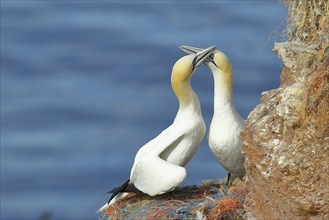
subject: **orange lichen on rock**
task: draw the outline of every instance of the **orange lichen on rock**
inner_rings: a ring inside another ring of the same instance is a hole
[[[211,219],[238,219],[240,214],[235,211],[238,210],[242,208],[243,204],[242,202],[235,199],[230,198],[226,198],[221,200],[220,200],[217,205],[210,214],[209,217]]]

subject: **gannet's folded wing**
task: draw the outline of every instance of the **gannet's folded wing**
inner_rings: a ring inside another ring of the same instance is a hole
[[[171,190],[180,184],[186,177],[187,173],[185,168],[168,162],[162,159],[157,155],[147,155],[140,160],[135,164],[135,169],[131,176],[131,180],[137,188],[148,195],[152,196],[166,192]]]
[[[173,131],[172,127],[169,127],[158,135],[157,137],[150,141],[141,148],[136,154],[134,163],[135,163],[148,154],[159,155],[165,152],[171,151],[173,149],[184,139],[185,134],[181,132],[177,132],[177,129]],[[133,165],[132,172],[133,173],[134,171],[134,167]]]

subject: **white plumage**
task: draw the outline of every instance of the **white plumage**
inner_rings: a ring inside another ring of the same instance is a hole
[[[234,106],[232,98],[233,82],[232,66],[229,60],[225,54],[219,50],[215,50],[211,56],[204,62],[211,71],[214,79],[214,114],[210,126],[208,143],[213,154],[221,165],[225,168],[228,173],[228,184],[231,173],[233,177],[238,177],[242,178],[245,174],[244,161],[244,156],[242,152],[242,144],[240,139],[240,135],[244,122]],[[181,49],[188,53],[195,53],[203,49],[186,46],[182,46]]]
[[[173,67],[171,79],[172,87],[179,101],[179,109],[172,124],[155,138],[143,146],[136,154],[133,166],[131,170],[130,180],[125,183],[119,190],[114,190],[113,198],[110,199],[109,204],[105,204],[100,210],[101,211],[122,198],[128,195],[124,190],[128,185],[132,185],[142,192],[152,196],[170,191],[179,185],[185,178],[187,173],[184,167],[190,160],[198,148],[204,136],[206,129],[204,121],[201,112],[199,100],[197,96],[192,89],[190,81],[192,75],[197,68],[211,53],[216,47],[211,47],[194,54],[185,56],[178,60]]]

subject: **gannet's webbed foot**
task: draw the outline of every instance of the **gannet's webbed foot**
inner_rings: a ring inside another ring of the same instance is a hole
[[[229,186],[230,184],[231,173],[229,171],[227,174],[227,179],[226,186]]]

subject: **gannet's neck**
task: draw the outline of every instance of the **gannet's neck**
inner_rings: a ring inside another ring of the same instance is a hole
[[[217,68],[213,68],[212,71],[214,79],[214,114],[220,114],[222,113],[227,115],[228,111],[229,112],[235,111],[235,109],[232,99],[233,84],[232,69],[231,67],[221,70]]]
[[[179,109],[183,109],[191,107],[195,107],[199,106],[199,101],[196,95],[191,86],[190,79],[182,80],[176,80],[172,78],[172,87],[174,92],[178,99],[179,103]]]
[[[179,103],[179,110],[181,110],[192,107],[192,109],[196,109],[200,108],[199,105],[199,101],[191,86],[191,79],[193,74],[195,70],[192,66],[191,64],[193,61],[194,57],[193,55],[189,55],[182,58],[178,61],[177,61],[173,67],[173,68],[171,76],[171,84],[174,92],[178,99]]]

